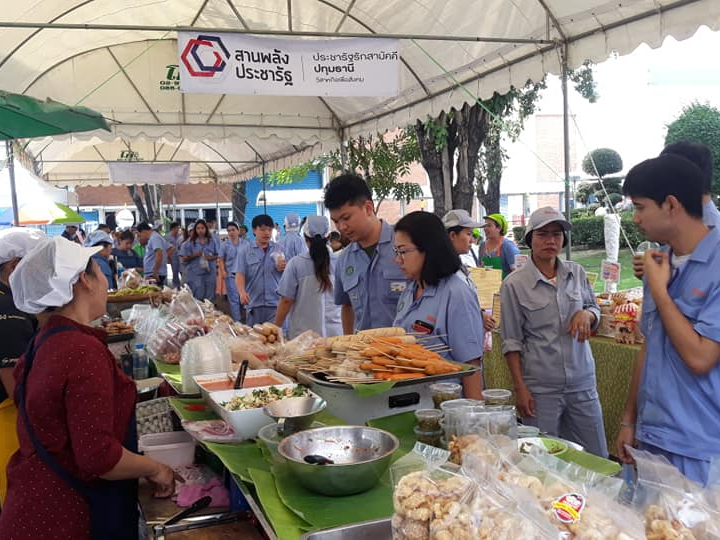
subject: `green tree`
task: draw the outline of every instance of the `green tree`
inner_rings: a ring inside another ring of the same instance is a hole
[[[610,174],[616,173],[621,171],[623,167],[623,162],[619,153],[613,149],[607,148],[598,148],[588,153],[584,158],[582,162],[582,168],[585,173],[589,175],[602,178]]]
[[[523,128],[525,119],[534,113],[537,101],[546,85],[545,78],[536,83],[530,81],[522,88],[513,87],[505,94],[495,93],[490,99],[477,101],[472,105],[466,104],[460,109],[452,109],[426,121],[418,121],[415,126],[423,164],[428,174],[436,213],[441,215],[451,208],[463,208],[470,211],[476,195],[488,212],[499,212],[500,186],[504,165],[507,155],[502,146],[503,139],[516,140]],[[568,76],[577,91],[592,103],[598,99],[591,63],[587,62]]]
[[[681,141],[695,142],[706,145],[710,149],[713,159],[713,172],[712,193],[720,193],[720,110],[707,103],[694,102],[683,109],[680,115],[671,123],[667,127],[667,134],[665,140],[665,145]]]

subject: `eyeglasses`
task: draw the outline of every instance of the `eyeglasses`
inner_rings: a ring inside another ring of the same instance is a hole
[[[418,251],[418,248],[406,248],[402,250],[398,250],[397,248],[393,248],[393,252],[396,258],[400,258],[400,259],[404,260],[406,254]]]

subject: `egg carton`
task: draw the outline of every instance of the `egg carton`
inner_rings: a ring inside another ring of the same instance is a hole
[[[138,437],[142,435],[156,433],[170,432],[175,430],[172,410],[167,397],[160,398],[136,404],[136,413],[137,431]]]

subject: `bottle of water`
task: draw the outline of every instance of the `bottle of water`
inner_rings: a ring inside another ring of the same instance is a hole
[[[148,359],[143,344],[139,343],[135,345],[135,350],[133,354],[133,377],[135,380],[148,379]]]

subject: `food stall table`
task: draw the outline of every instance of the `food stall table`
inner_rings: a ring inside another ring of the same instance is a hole
[[[637,354],[641,346],[637,345],[618,344],[611,338],[597,336],[590,339],[590,343],[596,367],[597,388],[602,408],[608,449],[613,454],[615,442],[620,429],[620,421],[633,371]],[[483,362],[485,383],[488,388],[503,388],[513,391],[512,379],[505,359],[501,351],[502,339],[496,331],[493,335],[492,351],[485,353]]]
[[[296,540],[304,535],[336,527],[347,527],[349,532],[359,522],[375,523],[391,516],[393,511],[392,490],[388,473],[376,488],[359,495],[337,498],[320,496],[306,490],[293,481],[281,464],[271,461],[262,446],[250,441],[237,444],[225,444],[205,443],[203,447],[217,456],[232,476],[256,517],[270,539]],[[389,431],[399,438],[400,449],[393,458],[397,459],[413,448],[415,440],[413,429],[416,419],[411,411],[369,421],[368,425]],[[197,410],[204,402],[200,399],[170,398],[171,406],[181,418],[188,420],[199,420],[217,418],[211,409]],[[570,449],[561,457],[604,474],[614,474],[620,469],[616,463],[582,452]],[[315,420],[328,425],[337,425],[345,423],[324,410]]]

